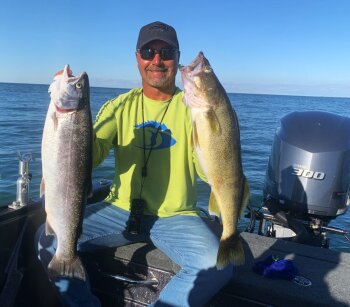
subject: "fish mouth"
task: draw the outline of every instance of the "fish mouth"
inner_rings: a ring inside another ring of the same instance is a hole
[[[60,78],[62,78],[68,83],[73,83],[74,85],[78,82],[80,81],[87,76],[87,73],[85,71],[83,72],[78,76],[74,76],[69,64],[64,65],[64,69],[57,72],[54,76],[54,80],[56,80]]]
[[[192,71],[200,71],[205,62],[204,59],[205,59],[204,55],[202,51],[200,51],[196,58],[194,60],[189,66],[189,67],[191,70]]]
[[[179,70],[184,73],[192,74],[193,75],[197,75],[202,69],[203,65],[205,65],[205,59],[204,55],[202,51],[200,51],[196,58],[188,65],[186,66],[179,64]]]
[[[69,64],[66,64],[64,67],[64,69],[59,71],[54,75],[54,79],[56,79],[56,77],[64,76],[69,77],[73,77],[73,74]]]
[[[200,51],[197,56],[190,64],[186,66],[179,64],[179,68],[183,81],[188,81],[192,83],[196,78],[196,77],[200,75],[203,71],[206,72],[208,71],[207,67],[207,63],[209,63],[206,59],[202,51]]]
[[[203,52],[201,51],[200,51],[195,59],[187,66],[186,66],[179,64],[179,68],[183,81],[190,81],[196,79],[197,76],[204,73],[208,73],[212,72],[212,69],[208,61],[205,57]]]
[[[75,111],[79,108],[79,101],[83,98],[89,95],[89,85],[88,76],[86,72],[82,72],[79,76],[74,76],[71,69],[68,64],[60,71],[54,75],[54,80],[50,86],[49,90],[50,94],[55,106],[55,110],[59,113],[69,114]]]

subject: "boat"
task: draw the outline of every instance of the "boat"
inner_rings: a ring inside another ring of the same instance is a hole
[[[348,230],[329,226],[329,222],[347,211],[350,201],[350,119],[326,112],[310,111],[306,112],[294,112],[285,116],[276,132],[267,170],[262,205],[257,209],[251,206],[247,213],[251,222],[242,235],[246,258],[245,264],[234,268],[232,279],[206,306],[350,306],[350,254],[329,249],[329,232],[347,236]],[[46,273],[36,255],[34,244],[34,236],[37,229],[46,219],[42,200],[29,200],[27,191],[30,180],[29,166],[30,154],[20,156],[16,200],[8,206],[0,209],[0,307],[20,306],[61,306],[59,297],[49,282]],[[154,301],[161,290],[180,268],[152,244],[141,242],[111,249],[106,249],[92,255],[82,254],[82,259],[88,272],[92,291],[100,300],[103,306],[146,306]],[[290,260],[299,271],[293,279],[265,277],[253,270],[254,265],[272,256],[276,259]],[[103,200],[109,192],[110,182],[105,179],[94,183],[94,192],[87,205]],[[219,236],[222,227],[219,220],[203,212],[203,219]]]

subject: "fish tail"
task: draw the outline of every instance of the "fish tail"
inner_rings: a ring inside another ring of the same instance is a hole
[[[55,255],[48,266],[48,272],[50,277],[55,277],[62,276],[74,278],[77,278],[85,281],[86,279],[86,274],[85,269],[79,257],[76,257],[71,260],[67,261],[63,261],[59,260]]]
[[[234,264],[235,265],[243,265],[245,262],[245,258],[243,246],[240,236],[237,234],[235,235],[225,239],[221,239],[220,241],[218,253],[217,258],[217,269],[222,269],[227,266],[230,262]]]

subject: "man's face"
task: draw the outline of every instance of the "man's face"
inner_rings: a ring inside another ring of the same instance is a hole
[[[161,54],[156,53],[153,59],[147,60],[142,59],[140,53],[136,51],[136,55],[138,66],[142,79],[143,86],[150,86],[161,90],[165,90],[174,86],[175,84],[175,77],[177,72],[179,57],[178,53],[175,54],[174,59],[167,60],[163,60],[160,55]],[[153,48],[158,50],[162,48],[173,48],[165,42],[158,40],[156,40],[151,42],[142,48]]]

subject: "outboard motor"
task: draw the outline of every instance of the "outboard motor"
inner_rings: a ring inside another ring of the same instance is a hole
[[[276,133],[266,175],[264,190],[264,206],[265,212],[264,219],[272,221],[272,227],[269,235],[278,237],[274,226],[279,226],[283,229],[290,229],[290,239],[302,243],[308,243],[318,237],[320,244],[327,247],[329,243],[324,233],[331,232],[347,234],[345,230],[327,227],[330,220],[335,218],[339,215],[345,213],[350,202],[350,119],[345,117],[325,112],[310,111],[306,112],[292,112],[281,119],[281,124]]]

